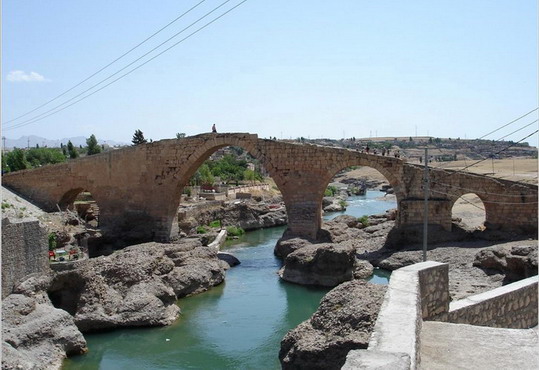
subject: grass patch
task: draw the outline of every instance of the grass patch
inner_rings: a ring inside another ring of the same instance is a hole
[[[240,227],[232,226],[230,226],[226,228],[228,235],[229,236],[233,237],[234,236],[240,236],[244,234],[245,232],[245,230]]]
[[[209,226],[212,228],[221,228],[221,221],[219,220],[213,220],[215,221],[210,222]]]
[[[359,216],[358,221],[365,227],[369,226],[369,222],[368,217],[369,216],[365,215],[360,217]]]
[[[196,233],[199,234],[204,234],[208,232],[209,230],[207,226],[198,226],[196,229]]]

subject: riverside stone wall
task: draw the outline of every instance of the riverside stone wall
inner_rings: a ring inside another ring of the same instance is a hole
[[[538,284],[539,278],[535,276],[486,292],[468,297],[459,301],[451,302],[449,309],[447,322],[455,323],[460,323],[483,326],[520,329],[530,328],[538,324]]]
[[[2,218],[2,249],[1,253],[2,261],[2,299],[11,293],[16,283],[25,277],[33,273],[45,273],[50,272],[48,258],[48,244],[46,236],[46,231],[40,225],[38,220],[30,220],[16,223],[12,223],[6,218]]]
[[[415,369],[421,367],[420,348],[421,332],[423,320],[432,320],[455,323],[516,329],[529,328],[537,325],[538,305],[538,276],[529,278],[483,293],[450,303],[448,272],[448,265],[430,261],[408,266],[394,271],[367,350],[353,350],[348,353],[346,362],[342,369],[371,368],[376,364],[380,368],[403,369]]]

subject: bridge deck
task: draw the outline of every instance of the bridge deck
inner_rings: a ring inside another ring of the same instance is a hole
[[[423,323],[421,335],[421,368],[430,370],[463,369],[477,370],[482,369],[515,369],[524,370],[539,369],[538,336],[537,327],[530,329],[505,329],[428,321]]]

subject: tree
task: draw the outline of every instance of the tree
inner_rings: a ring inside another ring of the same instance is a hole
[[[30,168],[30,165],[26,159],[24,150],[19,149],[15,148],[15,149],[7,154],[6,159],[6,164],[10,171],[16,171]]]
[[[184,133],[176,133],[176,138],[178,139],[185,138],[186,134]]]
[[[214,184],[214,177],[211,172],[210,169],[207,164],[203,164],[199,169],[200,174],[200,178],[202,185],[211,186]]]
[[[91,155],[100,153],[101,152],[101,148],[98,144],[96,137],[92,134],[86,141],[87,145],[87,155]]]
[[[77,150],[74,146],[71,141],[68,141],[67,146],[67,150],[69,157],[69,158],[74,159],[80,156]]]
[[[145,139],[142,131],[137,129],[134,134],[133,137],[132,141],[133,145],[137,145],[147,143],[147,140]]]

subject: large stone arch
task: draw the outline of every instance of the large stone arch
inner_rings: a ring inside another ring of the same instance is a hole
[[[257,145],[257,140],[256,136],[252,135],[247,136],[244,140],[236,138],[232,138],[228,135],[213,134],[213,137],[209,140],[204,140],[195,150],[190,153],[188,158],[178,170],[173,177],[175,180],[171,196],[172,201],[167,202],[165,224],[161,227],[164,227],[170,235],[175,230],[174,225],[176,218],[177,209],[181,199],[181,195],[184,188],[200,166],[214,153],[221,148],[232,146],[239,147],[246,151],[259,162],[274,180],[281,193],[282,191],[280,184],[278,180],[275,176],[274,168],[268,165],[267,157],[261,151]],[[181,139],[178,144],[181,145]]]

